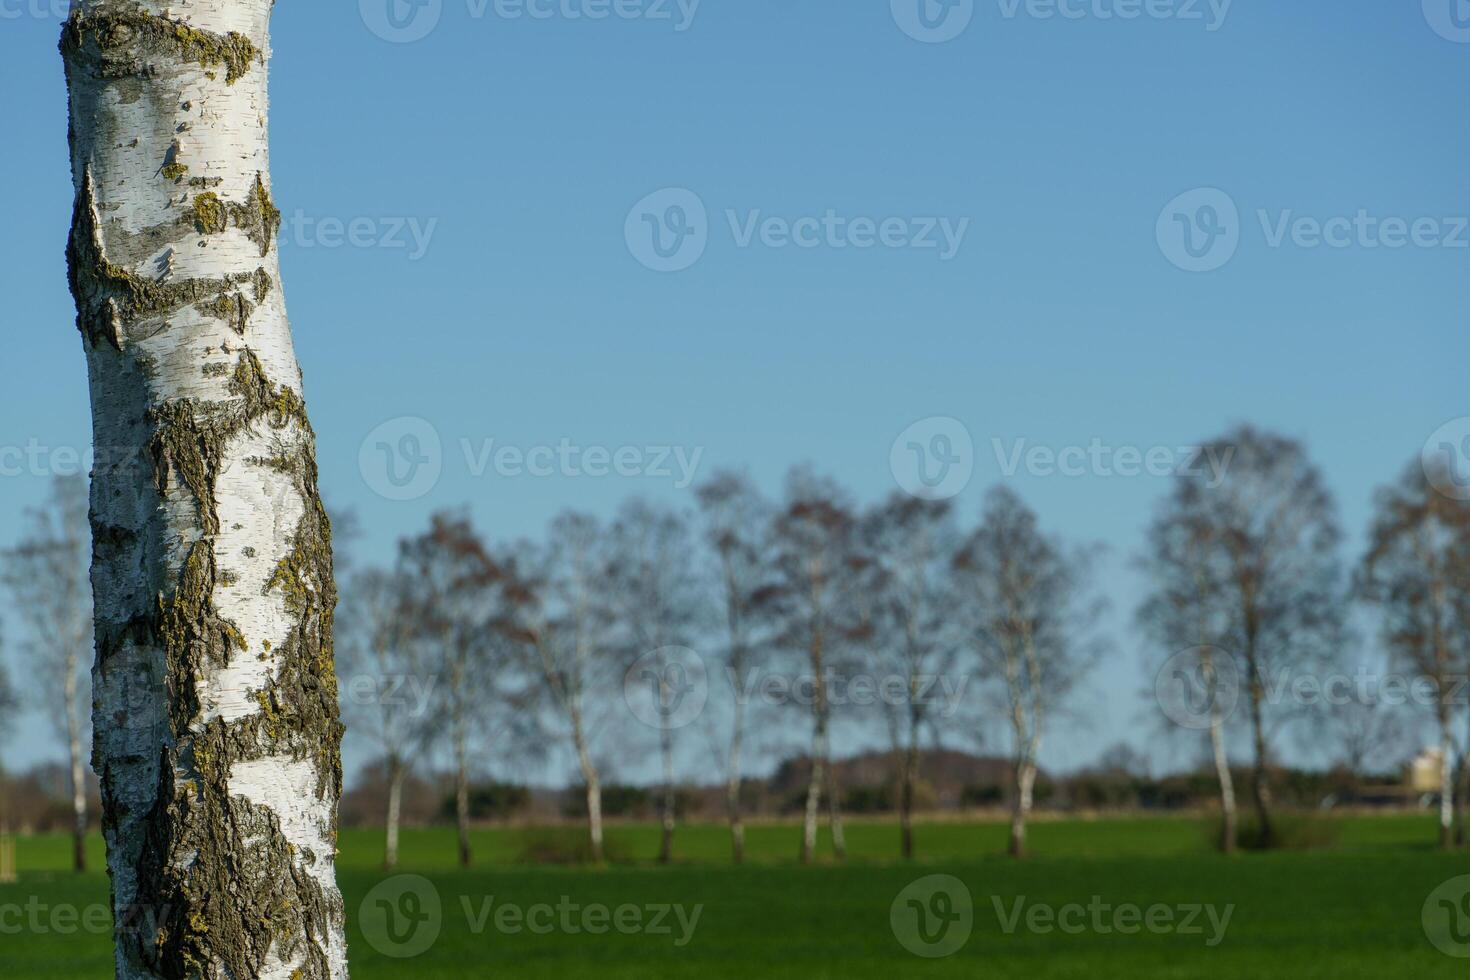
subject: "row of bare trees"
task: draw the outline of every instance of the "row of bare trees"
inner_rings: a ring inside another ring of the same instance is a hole
[[[613,760],[659,772],[660,858],[674,856],[679,765],[695,755],[722,775],[735,860],[743,859],[742,774],[756,745],[786,751],[797,711],[805,720],[806,778],[800,856],[812,861],[824,815],[838,857],[846,847],[832,755],[834,723],[885,730],[896,766],[902,852],[913,854],[915,795],[924,746],[948,737],[976,741],[1000,726],[1011,749],[1012,853],[1023,854],[1041,749],[1071,695],[1103,655],[1091,549],[1072,547],[1041,530],[1037,516],[1009,489],[992,490],[976,523],[967,528],[951,503],[900,495],[860,508],[836,481],[798,468],[773,500],[740,473],[720,472],[698,487],[692,511],[633,499],[607,523],[577,512],[560,515],[540,541],[487,541],[463,514],[439,514],[425,532],[402,542],[394,565],[351,574],[340,626],[343,690],[355,732],[375,738],[387,771],[387,863],[396,864],[403,788],[414,767],[436,753],[452,763],[461,862],[471,863],[470,792],[476,770],[509,763],[528,773],[559,743],[575,762],[585,796],[589,856],[603,856],[601,789]],[[1354,569],[1343,560],[1335,506],[1321,474],[1299,442],[1244,426],[1204,445],[1199,453],[1224,467],[1187,466],[1156,509],[1141,564],[1153,588],[1138,616],[1158,650],[1185,664],[1204,693],[1206,750],[1218,776],[1223,850],[1235,847],[1239,831],[1231,745],[1249,746],[1249,801],[1262,843],[1275,838],[1269,776],[1282,724],[1308,712],[1281,693],[1283,676],[1325,673],[1342,662],[1353,599],[1372,610],[1393,663],[1440,692],[1426,705],[1441,748],[1440,833],[1445,846],[1464,840],[1470,784],[1470,718],[1463,680],[1470,675],[1470,503],[1439,489],[1452,484],[1417,461],[1378,495],[1366,553]],[[30,691],[67,746],[75,808],[76,866],[84,867],[90,601],[85,489],[79,479],[60,479],[46,505],[29,512],[19,544],[0,555],[0,574],[17,620]],[[842,688],[859,675],[882,680],[903,694],[856,707]],[[654,717],[647,729],[629,724],[631,697],[651,680]],[[712,707],[693,718],[675,718],[691,686],[701,686]],[[778,704],[751,696],[772,673],[790,680]],[[1357,703],[1316,715],[1317,726],[1355,723]],[[935,692],[946,683],[964,709],[950,712]]]
[[[787,733],[798,710],[806,718],[808,769],[799,856],[814,859],[823,814],[839,859],[845,851],[840,792],[831,760],[834,722],[883,719],[900,770],[896,773],[904,855],[914,853],[913,811],[926,739],[938,745],[941,723],[980,725],[985,719],[945,711],[958,705],[971,677],[990,682],[1015,745],[1013,852],[1022,853],[1045,725],[1099,652],[1093,633],[1100,605],[1090,599],[1090,552],[1070,548],[1041,531],[1035,514],[1007,489],[989,494],[979,524],[966,530],[949,503],[896,495],[862,510],[838,484],[807,469],[793,471],[780,500],[767,499],[744,474],[715,474],[697,490],[697,513],[632,499],[607,523],[573,512],[555,518],[542,542],[487,542],[463,514],[437,514],[425,533],[402,542],[393,569],[369,569],[353,576],[339,628],[350,712],[381,749],[389,779],[387,864],[395,864],[402,788],[413,763],[435,749],[452,761],[461,863],[471,862],[468,803],[472,770],[489,758],[528,767],[559,739],[577,763],[584,791],[592,860],[602,860],[601,787],[610,754],[630,755],[659,772],[660,860],[674,857],[678,761],[697,751],[725,782],[732,849],[736,861],[745,857],[741,801],[752,724],[769,716],[789,723],[760,727]],[[647,682],[651,709],[643,737],[628,737],[630,710]],[[872,681],[888,693],[859,704],[847,692],[855,677]],[[713,708],[685,717],[692,689]],[[782,693],[776,699],[751,697],[774,677]]]

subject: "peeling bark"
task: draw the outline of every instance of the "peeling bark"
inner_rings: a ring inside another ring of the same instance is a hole
[[[158,930],[118,929],[115,973],[120,978],[321,980],[347,977],[342,901],[335,882],[336,810],[341,791],[341,736],[331,636],[335,602],[329,524],[318,494],[313,434],[306,415],[273,246],[281,218],[269,194],[266,71],[271,0],[197,0],[184,10],[155,1],[75,0],[61,43],[71,101],[71,152],[76,201],[67,263],[89,370],[98,461],[92,491],[96,647],[93,763],[103,786],[104,826],[116,921],[126,924],[157,916]]]

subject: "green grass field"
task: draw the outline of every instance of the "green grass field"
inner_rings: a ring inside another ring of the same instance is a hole
[[[1429,817],[1343,817],[1333,850],[1220,856],[1210,852],[1206,830],[1194,819],[1155,819],[1047,822],[1032,827],[1033,857],[1017,864],[1002,856],[1006,828],[998,824],[935,823],[919,828],[920,861],[896,862],[897,830],[889,824],[861,823],[849,828],[850,861],[795,867],[795,827],[753,826],[747,867],[731,867],[724,828],[704,824],[681,828],[675,867],[654,866],[658,832],[652,827],[618,827],[610,833],[627,862],[602,869],[532,866],[521,863],[522,833],[514,830],[480,830],[474,838],[479,866],[465,873],[454,868],[454,834],[442,830],[406,832],[400,878],[379,872],[381,834],[355,831],[342,835],[341,880],[347,901],[352,968],[356,978],[779,978],[1004,977],[1461,978],[1470,965],[1437,947],[1426,930],[1424,909],[1441,948],[1470,955],[1470,880],[1435,889],[1470,871],[1470,854],[1437,853]],[[0,886],[0,979],[13,980],[110,977],[110,934],[68,925],[67,912],[108,902],[105,874],[68,874],[66,840],[36,837],[19,842],[20,883]],[[963,920],[963,891],[929,878],[939,874],[957,877],[972,900],[972,925]]]

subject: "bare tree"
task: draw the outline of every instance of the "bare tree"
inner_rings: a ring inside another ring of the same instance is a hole
[[[748,477],[734,472],[719,472],[697,489],[706,540],[717,562],[717,588],[724,616],[725,640],[722,649],[722,664],[735,689],[728,743],[723,753],[727,816],[731,830],[733,862],[742,864],[745,854],[745,831],[741,804],[742,763],[747,717],[744,693],[747,675],[755,666],[761,643],[761,628],[768,618],[776,593],[775,571],[767,533],[772,516],[771,507]]]
[[[506,661],[495,656],[508,648],[499,641],[503,617],[499,600],[508,575],[492,556],[466,516],[435,514],[428,532],[400,544],[399,572],[407,586],[406,614],[414,629],[411,641],[428,644],[438,680],[434,692],[453,762],[459,864],[469,868],[473,859],[469,827],[470,755],[473,739],[488,726],[498,726],[515,717],[515,710],[497,711],[507,700],[502,684],[509,680]]]
[[[273,0],[216,0],[186,4],[147,0],[73,0],[60,43],[69,95],[70,162],[75,197],[68,251],[69,278],[88,369],[96,452],[91,499],[95,625],[94,765],[100,780],[115,920],[128,924],[141,908],[165,911],[159,930],[118,929],[115,968],[120,980],[199,975],[337,980],[347,975],[344,911],[335,873],[341,734],[331,626],[336,600],[328,519],[318,494],[315,445],[286,313],[276,243],[282,217],[270,194],[267,76]]]
[[[86,870],[85,844],[88,827],[85,742],[91,697],[85,669],[92,644],[92,607],[87,575],[91,547],[86,484],[80,476],[55,478],[49,502],[27,513],[27,528],[18,546],[0,555],[0,575],[12,598],[16,613],[30,633],[24,645],[41,690],[42,700],[65,742],[69,765],[73,829],[73,866],[78,873]]]
[[[354,716],[352,730],[372,738],[382,753],[388,786],[385,820],[386,831],[384,868],[391,871],[397,867],[403,787],[417,757],[434,734],[433,719],[427,715],[439,679],[411,620],[414,591],[405,574],[369,568],[353,577],[345,595],[339,622],[339,654],[344,669],[347,709]]]
[[[988,494],[981,525],[965,540],[953,561],[970,643],[982,671],[1002,685],[1014,741],[1010,854],[1016,858],[1025,854],[1026,824],[1031,811],[1040,749],[1047,724],[1096,660],[1101,646],[1090,636],[1103,606],[1089,596],[1091,561],[1087,551],[1071,551],[1040,532],[1036,515],[1011,490],[999,487]]]
[[[604,594],[605,546],[602,529],[593,517],[568,511],[552,522],[547,548],[538,552],[526,546],[512,567],[514,576],[506,589],[517,636],[559,719],[563,723],[583,780],[592,860],[600,864],[605,857],[600,773],[592,748],[599,706],[604,706],[619,675],[615,653],[604,641],[610,623]]]
[[[915,787],[919,777],[921,737],[926,729],[932,730],[940,721],[933,711],[936,694],[956,694],[942,685],[956,679],[958,643],[952,626],[954,602],[951,562],[958,537],[950,502],[923,500],[897,492],[863,518],[864,549],[872,561],[868,592],[874,607],[872,648],[881,679],[902,678],[906,695],[901,701],[883,700],[895,749],[900,758],[899,799],[902,856],[913,859]]]
[[[1417,461],[1397,483],[1378,492],[1368,548],[1357,577],[1357,592],[1382,613],[1382,637],[1393,659],[1431,682],[1436,695],[1432,706],[1442,753],[1439,824],[1441,847],[1450,848],[1454,843],[1455,812],[1463,805],[1462,793],[1456,793],[1452,760],[1463,755],[1455,751],[1456,714],[1463,708],[1462,683],[1470,672],[1470,505],[1437,492]]]
[[[671,691],[671,672],[686,670],[681,653],[691,642],[700,608],[693,539],[684,515],[636,498],[623,506],[608,533],[606,587],[615,628],[613,632],[623,645],[620,660],[635,666],[641,664],[657,686],[658,730],[663,777],[660,792],[661,843],[658,861],[666,864],[672,861],[676,819],[675,741],[682,721],[670,710],[684,694]]]
[[[800,860],[808,864],[814,857],[821,797],[826,795],[835,855],[842,860],[846,852],[839,793],[831,757],[832,706],[828,674],[852,658],[856,641],[865,629],[857,591],[863,570],[857,522],[846,496],[835,482],[800,467],[789,476],[784,505],[772,527],[780,589],[777,645],[801,657],[810,673],[812,738]]]
[[[3,757],[0,757],[0,883],[7,883],[15,880],[14,855],[14,839],[12,835],[10,803],[8,791],[8,779]],[[0,661],[0,742],[8,742],[8,736],[15,723],[19,705],[19,701],[11,684],[8,671],[3,661]]]
[[[1326,665],[1338,654],[1344,635],[1342,570],[1338,556],[1340,536],[1331,495],[1301,443],[1246,426],[1205,444],[1197,459],[1224,462],[1223,472],[1200,464],[1187,467],[1199,489],[1192,506],[1200,530],[1198,544],[1209,551],[1203,562],[1211,570],[1210,588],[1217,593],[1223,622],[1221,645],[1239,657],[1249,711],[1253,752],[1252,794],[1263,848],[1276,841],[1270,813],[1269,769],[1271,761],[1266,712],[1272,677],[1284,671]]]
[[[1215,536],[1220,530],[1210,518],[1205,485],[1198,479],[1182,475],[1158,510],[1147,532],[1147,550],[1142,563],[1153,589],[1138,610],[1139,621],[1166,653],[1165,667],[1172,666],[1182,674],[1176,679],[1186,686],[1185,697],[1201,694],[1212,759],[1219,788],[1222,821],[1219,848],[1227,854],[1237,847],[1237,813],[1235,789],[1227,751],[1226,704],[1233,710],[1235,689],[1222,690],[1237,677],[1231,655],[1221,647],[1230,637],[1229,564]]]

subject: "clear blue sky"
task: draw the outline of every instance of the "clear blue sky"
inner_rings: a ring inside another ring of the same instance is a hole
[[[481,527],[498,536],[534,535],[564,506],[606,513],[633,491],[689,501],[668,479],[473,476],[460,444],[703,447],[702,469],[744,463],[773,492],[790,464],[809,459],[870,500],[893,489],[888,450],[901,429],[929,415],[959,418],[976,442],[975,475],[960,501],[968,516],[1001,473],[990,441],[1151,447],[1192,443],[1243,420],[1306,439],[1338,495],[1356,552],[1374,487],[1397,474],[1443,422],[1466,415],[1470,247],[1274,247],[1256,215],[1445,219],[1470,214],[1463,101],[1470,57],[1445,9],[1438,33],[1418,2],[1234,2],[1221,24],[1205,0],[1187,5],[1205,18],[1102,19],[1129,0],[1072,0],[1082,18],[1040,17],[1006,0],[976,0],[968,28],[944,44],[907,37],[886,0],[703,0],[685,31],[673,0],[669,18],[569,19],[598,0],[558,0],[549,19],[511,18],[473,0],[443,0],[436,29],[413,44],[384,41],[384,4],[282,2],[275,9],[273,85],[274,192],[285,215],[284,278],[331,504],[357,509],[368,530],[361,557],[382,560],[435,509],[469,502]],[[0,446],[86,446],[89,432],[83,362],[64,276],[63,249],[71,205],[64,88],[49,0],[0,0],[0,74],[5,96],[0,282],[9,371],[0,392]],[[1021,475],[1012,481],[1055,531],[1112,547],[1106,580],[1120,652],[1078,704],[1090,721],[1055,734],[1043,761],[1054,767],[1081,764],[1141,720],[1146,657],[1127,629],[1140,586],[1128,564],[1164,479]],[[946,262],[938,249],[742,247],[726,216],[822,217],[830,209],[843,218],[969,219],[960,250]],[[401,415],[429,419],[443,440],[443,476],[429,494],[407,503],[383,499],[361,475],[358,449],[375,425]],[[1240,212],[1239,249],[1222,269],[1194,274],[1172,265],[1155,234],[1166,202],[1201,186],[1223,189]],[[708,209],[706,252],[683,272],[650,272],[624,241],[634,203],[664,188],[688,188]],[[359,237],[382,238],[402,219],[433,230],[427,248],[323,247],[330,232],[292,230],[295,216],[373,222]],[[15,538],[18,510],[43,498],[46,479],[30,472],[0,477],[0,543]],[[50,754],[39,723],[21,736],[20,762]]]

